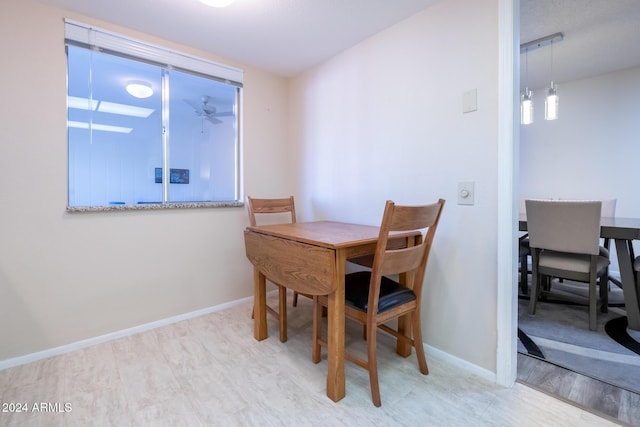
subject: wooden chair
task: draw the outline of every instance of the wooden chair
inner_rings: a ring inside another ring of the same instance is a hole
[[[409,344],[415,348],[420,372],[427,376],[428,369],[424,353],[421,331],[420,309],[425,271],[434,236],[445,201],[441,199],[436,203],[424,206],[398,206],[392,201],[387,201],[382,221],[374,257],[372,270],[345,275],[345,317],[364,325],[367,343],[367,361],[345,352],[345,358],[368,370],[373,403],[376,407],[381,405],[377,366],[376,345],[376,336],[378,327],[399,339],[398,343]],[[320,361],[321,346],[328,345],[321,337],[322,309],[327,306],[328,296],[315,296],[314,301],[313,324],[313,342],[312,359],[315,364]],[[390,233],[397,231],[426,230],[426,234],[416,245],[401,249],[387,249],[387,243]],[[383,323],[402,317],[410,321],[410,327],[394,329]],[[387,276],[401,274],[406,280],[395,281]]]
[[[268,214],[271,218],[269,223],[296,222],[295,205],[293,196],[285,198],[262,199],[247,197],[247,209],[251,226],[258,226],[256,216],[263,217]],[[287,317],[286,288],[274,282],[278,289],[278,308],[277,310],[270,306],[267,306],[267,311],[277,319],[279,324],[280,342],[287,342]]]
[[[540,290],[542,276],[560,278],[588,283],[589,326],[590,330],[596,330],[597,301],[596,290],[599,279],[601,300],[604,308],[607,303],[607,285],[609,258],[600,255],[599,239],[600,235],[601,201],[546,201],[526,200],[527,224],[532,255],[532,283],[530,295],[529,314],[534,314]]]

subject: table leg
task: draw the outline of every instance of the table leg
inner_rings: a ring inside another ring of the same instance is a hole
[[[328,336],[328,362],[327,385],[327,396],[335,402],[341,400],[345,395],[345,381],[344,364],[345,342],[345,323],[344,304],[345,300],[344,291],[344,282],[346,258],[344,253],[340,250],[336,250],[336,277],[335,278],[337,285],[334,293],[328,295],[328,328],[327,332]]]
[[[263,340],[267,338],[268,334],[266,314],[266,277],[256,268],[254,268],[254,338],[257,340]]]
[[[623,239],[615,239],[615,243],[620,271],[624,297],[625,306],[625,310],[627,314],[628,324],[628,328],[636,330],[640,330],[640,310],[638,298],[638,292],[636,288],[635,278],[632,264],[631,253],[629,246],[633,242]]]
[[[286,325],[287,317],[287,302],[286,298],[287,290],[284,286],[278,286],[279,308],[278,307],[279,319],[278,318],[279,324],[280,342],[287,342],[287,323]]]

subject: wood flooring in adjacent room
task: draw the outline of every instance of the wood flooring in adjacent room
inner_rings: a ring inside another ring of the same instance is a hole
[[[517,377],[519,382],[586,409],[612,418],[621,422],[635,427],[640,425],[640,395],[555,365],[531,356],[524,355],[519,353],[517,360]]]
[[[584,427],[617,425],[610,420],[519,383],[510,388],[502,387],[428,354],[429,376],[420,375],[414,355],[404,358],[397,356],[392,338],[380,333],[378,345],[382,408],[372,406],[367,372],[352,363],[346,363],[346,397],[336,404],[326,397],[326,351],[319,365],[311,362],[311,302],[302,297],[297,308],[289,307],[289,341],[283,344],[278,340],[277,324],[269,317],[270,338],[259,342],[253,338],[252,305],[250,301],[219,311],[46,359],[0,371],[0,402],[28,403],[27,412],[0,412],[0,426],[119,426],[267,426],[465,426],[565,426]],[[362,329],[357,325],[347,326],[346,346],[363,348]],[[31,405],[40,402],[65,405],[62,411],[35,412]]]

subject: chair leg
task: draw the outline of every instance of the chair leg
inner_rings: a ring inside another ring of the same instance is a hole
[[[596,288],[596,284],[597,278],[593,274],[589,284],[589,329],[593,331],[597,331],[597,309]]]
[[[601,305],[601,313],[608,313],[608,296],[610,288],[609,287],[609,281],[608,268],[604,275],[600,277],[599,285]]]
[[[313,321],[312,344],[312,363],[319,363],[321,358],[321,347],[319,342],[321,335],[322,309],[317,296],[313,296]]]
[[[425,356],[422,338],[420,320],[419,313],[415,312],[411,315],[412,319],[412,328],[413,342],[417,357],[420,371],[424,375],[429,375],[428,367]]]
[[[278,286],[279,305],[278,312],[278,317],[280,337],[280,341],[284,343],[287,341],[287,315],[286,292],[286,288],[282,286]]]
[[[374,324],[367,328],[367,365],[369,373],[372,398],[373,403],[377,407],[381,407],[381,402],[377,366],[377,346],[376,339],[377,329]]]
[[[534,262],[532,269],[532,282],[530,292],[530,297],[528,313],[533,316],[535,313],[539,291],[540,283],[540,279],[537,267]]]
[[[524,255],[520,257],[520,291],[522,295],[528,295],[528,288],[527,284],[528,280],[528,255]]]
[[[293,307],[295,307],[297,306],[298,298],[298,292],[294,291],[293,296],[293,304],[292,302]]]

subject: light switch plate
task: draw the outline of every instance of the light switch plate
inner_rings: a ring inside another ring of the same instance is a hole
[[[475,194],[474,189],[474,181],[468,181],[464,182],[458,182],[458,205],[474,205]]]
[[[473,112],[477,110],[477,89],[473,89],[463,93],[462,102],[463,106],[463,113]]]

